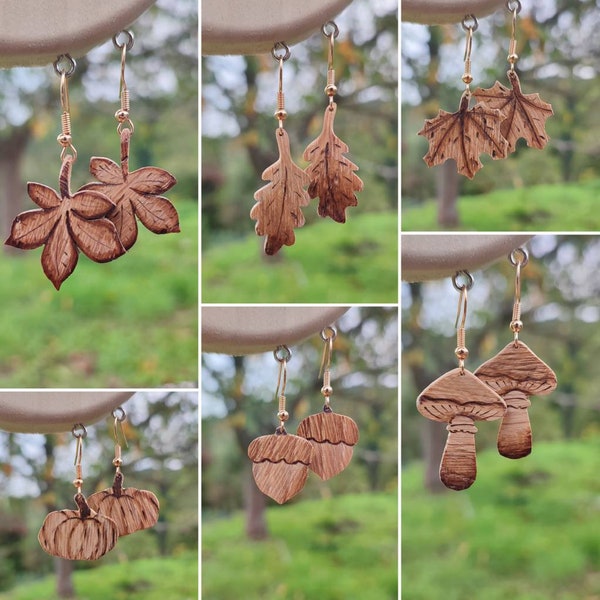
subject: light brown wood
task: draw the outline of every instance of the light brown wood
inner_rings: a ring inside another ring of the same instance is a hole
[[[313,454],[312,444],[302,437],[286,433],[277,433],[256,438],[248,447],[248,456],[253,462],[252,470],[255,481],[259,489],[266,495],[272,498],[281,505],[300,492],[304,485],[308,475],[308,467],[311,462]]]
[[[500,428],[498,436],[498,450],[503,456],[516,459],[529,455],[532,447],[532,435],[529,417],[527,410],[530,404],[529,396],[549,394],[557,387],[556,373],[521,341],[512,341],[495,356],[481,365],[473,374],[505,399],[507,406],[507,411]]]
[[[290,151],[289,139],[287,133],[282,127],[275,131],[279,154],[278,160],[262,172],[262,179],[270,182],[253,194],[256,201],[250,212],[250,217],[256,221],[255,232],[260,236],[266,236],[264,250],[267,255],[275,255],[283,245],[292,246],[295,242],[294,228],[302,227],[306,221],[300,208],[309,204],[310,198],[304,187],[309,184],[310,179],[307,173],[294,164]]]
[[[113,223],[105,217],[114,207],[112,201],[104,194],[91,190],[81,191],[71,194],[70,187],[71,170],[74,159],[68,154],[62,162],[59,178],[59,193],[43,184],[28,182],[28,195],[41,208],[24,212],[18,215],[13,222],[10,235],[5,243],[23,249],[32,249],[44,245],[41,261],[44,272],[57,289],[74,270],[78,260],[78,249],[96,262],[107,262],[119,257],[125,252]]]
[[[448,437],[440,467],[440,478],[447,487],[457,490],[467,489],[474,481],[476,476],[476,466],[474,434],[477,430],[472,423],[476,420],[492,421],[502,418],[506,410],[506,404],[502,398],[466,369],[456,368],[446,373],[427,386],[417,399],[417,408],[421,414],[434,421],[448,422]]]
[[[353,454],[353,446],[358,442],[359,434],[357,424],[349,417],[335,413],[330,410],[312,415],[302,420],[296,433],[310,442],[313,448],[313,453],[309,468],[318,475],[321,479],[326,480],[338,474],[349,464]]]
[[[86,502],[85,497],[79,493],[74,498],[79,510],[66,510],[54,511],[47,515],[38,534],[39,543],[45,552],[54,556],[71,560],[97,560],[113,548],[118,540],[118,528],[113,520],[92,510]]]
[[[123,488],[123,473],[116,473],[112,487],[90,495],[87,500],[90,507],[94,510],[112,519],[117,525],[119,536],[127,535],[137,531],[152,527],[156,524],[159,514],[159,502],[155,495],[150,491],[133,488]]]
[[[358,201],[354,192],[363,190],[363,181],[354,173],[359,169],[356,165],[343,155],[349,151],[348,146],[334,134],[333,124],[337,109],[337,105],[334,101],[325,110],[321,134],[305,149],[303,158],[311,163],[305,170],[310,178],[308,193],[311,198],[319,197],[318,214],[322,217],[329,217],[340,223],[344,223],[346,219],[346,208],[358,205]]]
[[[129,128],[124,128],[121,133],[121,166],[105,157],[92,157],[90,161],[90,173],[101,183],[89,183],[80,189],[85,190],[94,190],[105,194],[116,206],[106,215],[114,224],[123,246],[128,250],[136,241],[138,232],[136,216],[147,229],[157,234],[176,233],[180,231],[178,214],[172,203],[161,195],[169,190],[177,183],[175,177],[166,170],[155,167],[143,167],[133,172],[129,172],[129,151],[131,132]]]
[[[508,150],[511,154],[516,148],[516,143],[519,138],[524,138],[528,146],[542,150],[550,139],[545,130],[545,120],[554,114],[552,106],[541,99],[538,93],[530,94],[523,94],[521,90],[520,81],[516,72],[510,69],[507,75],[513,89],[508,88],[497,81],[491,88],[485,89],[479,88],[473,93],[477,100],[484,103],[491,108],[499,109],[503,115],[503,120],[501,126],[501,132],[508,142]]]
[[[480,154],[487,153],[494,159],[506,158],[509,144],[501,132],[502,112],[478,102],[473,108],[468,108],[471,96],[470,91],[464,91],[461,99],[458,112],[452,113],[441,110],[435,118],[426,120],[424,126],[417,134],[427,138],[429,142],[429,149],[424,159],[428,166],[433,166],[444,162],[449,159],[455,159],[458,173],[462,174],[472,179],[477,171],[484,167],[479,158]]]

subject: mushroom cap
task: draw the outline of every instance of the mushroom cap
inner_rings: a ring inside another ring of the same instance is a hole
[[[449,422],[457,415],[469,417],[474,421],[479,420],[490,421],[502,418],[506,410],[506,404],[500,396],[476,377],[470,371],[459,368],[455,368],[441,376],[424,389],[417,399],[417,408],[422,415],[432,420],[443,422]]]
[[[549,366],[544,362],[524,343],[519,340],[511,342],[496,355],[481,365],[473,374],[480,379],[501,396],[512,390],[518,390],[528,395],[545,395],[553,391],[557,386],[557,379],[555,374]]]

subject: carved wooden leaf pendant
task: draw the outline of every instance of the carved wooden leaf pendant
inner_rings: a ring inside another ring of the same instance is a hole
[[[443,163],[449,159],[454,159],[457,164],[457,171],[471,179],[484,166],[479,159],[480,154],[487,153],[494,159],[507,158],[508,143],[501,132],[502,113],[497,109],[489,107],[482,103],[477,103],[474,107],[469,109],[470,93],[466,90],[462,95],[458,112],[452,113],[440,110],[437,117],[425,121],[425,126],[417,133],[429,139],[429,150],[423,158],[429,167]]]
[[[250,217],[256,221],[255,232],[260,236],[266,236],[264,250],[266,254],[273,255],[284,245],[292,246],[295,241],[294,228],[300,227],[306,223],[300,207],[309,205],[310,197],[304,189],[309,183],[310,179],[306,172],[293,163],[290,151],[289,140],[287,133],[282,127],[276,130],[276,137],[279,153],[279,159],[262,172],[262,179],[270,182],[255,192],[254,197],[256,201],[250,212]]]
[[[123,246],[127,249],[131,248],[135,242],[138,235],[136,215],[146,228],[156,234],[175,233],[180,231],[178,214],[171,201],[159,195],[166,192],[176,184],[175,176],[165,170],[155,167],[143,167],[133,172],[129,172],[129,150],[131,131],[125,127],[121,133],[121,166],[106,157],[92,157],[90,161],[90,173],[101,183],[91,183],[83,186],[83,190],[95,190],[103,193],[109,197],[115,206],[107,216],[115,225]]]
[[[260,490],[280,504],[285,502],[301,491],[308,476],[308,466],[311,462],[313,454],[312,444],[302,437],[285,433],[276,433],[255,438],[248,447],[248,456],[253,462],[252,470],[255,481]]]
[[[114,521],[107,517],[92,510],[86,502],[85,497],[81,494],[77,494],[74,499],[80,510],[66,510],[54,511],[47,515],[38,534],[39,543],[45,552],[54,556],[71,560],[97,560],[113,548],[118,540],[118,528]]]
[[[306,439],[313,445],[313,455],[309,468],[317,474],[323,480],[329,479],[346,468],[352,457],[354,445],[358,442],[359,434],[357,424],[349,417],[334,413],[330,408],[320,413],[312,415],[302,420],[298,427],[297,434]]]
[[[526,344],[519,340],[511,342],[496,355],[484,363],[473,374],[504,398],[507,406],[507,411],[500,426],[497,443],[500,454],[508,458],[521,458],[530,454],[532,446],[532,434],[528,410],[530,403],[529,396],[550,394],[557,387],[557,378],[552,369],[531,351]]]
[[[345,209],[349,207],[358,205],[358,201],[354,192],[363,190],[363,182],[355,173],[359,168],[344,155],[349,149],[347,145],[334,134],[333,125],[337,106],[334,101],[325,110],[321,134],[305,150],[303,158],[311,163],[305,170],[310,177],[308,193],[311,198],[319,198],[318,214],[322,217],[329,217],[340,223],[344,223],[346,219]]]
[[[93,494],[88,497],[88,504],[94,510],[112,519],[117,525],[119,537],[154,526],[158,520],[159,512],[159,502],[155,495],[150,491],[133,488],[123,488],[123,473],[116,473],[112,487]]]
[[[508,149],[511,153],[515,151],[517,140],[522,137],[526,140],[528,146],[543,149],[550,139],[545,130],[545,120],[554,114],[552,106],[541,99],[538,93],[530,94],[523,94],[521,90],[520,81],[515,71],[508,71],[508,76],[512,89],[507,88],[497,81],[491,88],[485,89],[479,88],[473,93],[478,101],[485,103],[489,107],[498,109],[502,112],[504,119],[501,125],[501,133],[508,141]]]
[[[32,182],[28,183],[28,195],[41,208],[24,212],[18,215],[13,222],[10,235],[5,243],[22,249],[32,249],[44,245],[41,260],[44,272],[57,289],[76,267],[79,249],[91,259],[97,262],[107,262],[119,257],[125,252],[113,223],[104,217],[115,207],[108,197],[97,191],[83,189],[71,195],[70,180],[73,160],[72,156],[66,156],[62,164],[59,177],[59,193],[44,185]]]

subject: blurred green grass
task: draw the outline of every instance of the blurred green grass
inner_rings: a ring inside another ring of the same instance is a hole
[[[244,516],[240,513],[231,518],[204,522],[202,528],[202,596],[203,600],[314,600],[347,600],[354,597],[363,600],[397,600],[397,494],[375,494],[347,495],[315,501],[306,501],[268,508],[266,517],[271,536],[268,540],[258,542],[246,539],[244,531]]]
[[[40,262],[41,249],[5,253],[0,260],[0,306],[0,385],[4,387],[146,387],[197,380],[197,324],[198,234],[197,203],[189,201],[175,203],[180,215],[181,233],[156,236],[140,225],[138,240],[129,252],[114,262],[103,264],[94,263],[81,254],[76,269],[57,292],[43,273]]]
[[[600,480],[598,476],[597,458],[600,453],[600,442],[597,438],[581,441],[542,443],[534,444],[532,455],[518,461],[503,459],[494,449],[478,452],[478,479],[468,491],[431,495],[423,489],[423,465],[415,462],[402,473],[402,599],[409,600],[484,598],[488,600],[589,600],[600,597]]]
[[[253,235],[240,242],[228,243],[212,247],[203,252],[202,273],[202,302],[209,303],[396,303],[398,292],[398,264],[397,213],[366,213],[354,216],[342,225],[323,220],[296,231],[296,242],[294,246],[284,247],[274,259],[263,259],[261,249],[264,239]]]

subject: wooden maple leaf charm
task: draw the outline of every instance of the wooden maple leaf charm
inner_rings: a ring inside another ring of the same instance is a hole
[[[276,131],[276,137],[279,153],[279,159],[263,171],[261,179],[272,182],[255,191],[254,197],[256,201],[250,212],[250,217],[256,221],[255,232],[260,236],[266,235],[264,250],[267,255],[273,255],[284,245],[292,246],[295,241],[294,228],[300,227],[306,223],[300,207],[309,205],[310,199],[304,187],[309,184],[310,178],[306,172],[295,165],[291,156],[288,134],[282,127]]]
[[[549,139],[545,129],[545,120],[554,114],[552,106],[541,99],[538,93],[530,94],[523,94],[521,90],[520,81],[517,74],[514,70],[509,70],[507,75],[511,84],[512,90],[506,87],[497,81],[491,88],[486,89],[478,88],[474,93],[477,100],[501,111],[504,117],[501,127],[502,134],[508,141],[508,150],[512,153],[516,148],[516,143],[519,138],[524,138],[528,146],[543,150]]]
[[[354,192],[363,190],[363,182],[355,173],[359,168],[344,155],[349,149],[347,145],[334,134],[333,125],[337,107],[336,103],[332,102],[326,109],[321,133],[305,150],[303,158],[311,163],[306,169],[311,181],[307,191],[311,198],[319,198],[318,214],[322,217],[331,217],[335,222],[344,223],[346,219],[345,211],[347,207],[357,206],[358,201]]]
[[[180,232],[177,210],[169,200],[159,195],[166,192],[176,184],[176,178],[165,170],[155,167],[143,167],[133,172],[129,172],[129,148],[131,132],[127,127],[121,131],[121,166],[109,159],[101,157],[92,157],[90,161],[90,173],[101,183],[91,183],[84,186],[81,190],[95,190],[104,193],[111,199],[115,206],[107,216],[114,224],[125,249],[131,248],[136,241],[138,232],[137,228],[136,215],[147,229],[157,234]]]
[[[10,236],[5,243],[23,249],[32,249],[44,245],[41,260],[44,272],[57,289],[76,267],[79,249],[91,259],[97,262],[107,262],[117,258],[125,252],[113,223],[104,216],[115,207],[110,199],[99,191],[85,190],[70,194],[70,180],[73,157],[67,154],[62,163],[59,178],[59,193],[47,186],[32,182],[28,182],[28,195],[41,208],[23,212],[16,217],[12,225]]]
[[[469,109],[469,103],[471,95],[469,91],[465,91],[462,95],[458,111],[453,114],[440,109],[437,117],[425,121],[425,126],[417,133],[429,139],[429,152],[423,157],[428,166],[439,165],[452,158],[456,160],[458,173],[462,174],[472,179],[476,172],[484,166],[479,159],[479,154],[488,153],[494,160],[507,157],[508,143],[501,133],[501,124],[503,116],[500,110],[489,107],[482,103],[477,103],[473,108]]]

